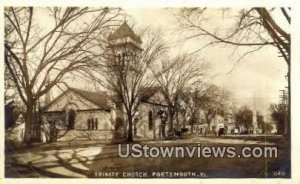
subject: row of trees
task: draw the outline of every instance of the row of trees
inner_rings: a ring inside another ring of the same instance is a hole
[[[205,44],[195,52],[198,52],[210,46],[221,45],[233,46],[233,52],[240,48],[247,48],[238,61],[239,61],[246,56],[265,47],[269,46],[277,48],[281,56],[288,65],[290,64],[290,46],[291,40],[289,30],[289,26],[291,22],[291,8],[289,7],[272,8],[254,7],[255,8],[233,9],[227,8],[214,10],[206,8],[185,8],[180,10],[177,15],[180,29],[183,31],[187,39],[203,40],[207,40],[206,44]],[[226,21],[226,26],[220,30],[219,25],[215,26],[210,25],[215,22],[214,17],[218,17]]]
[[[4,12],[5,20],[5,38],[4,42],[5,54],[5,65],[9,73],[20,98],[26,109],[24,113],[25,123],[25,142],[30,142],[31,136],[31,125],[36,124],[38,118],[36,114],[39,99],[55,86],[61,85],[66,77],[78,72],[84,72],[94,65],[95,62],[104,51],[104,43],[100,41],[104,39],[107,33],[119,24],[119,17],[121,16],[120,9],[116,8],[101,8],[97,9],[85,8],[58,8],[56,7],[41,11],[41,9],[30,7],[7,7]],[[41,18],[49,22],[40,21]]]
[[[238,62],[242,61],[246,57],[266,47],[273,47],[280,53],[274,57],[283,57],[282,61],[286,63],[288,68],[287,78],[288,82],[288,91],[290,84],[290,74],[289,74],[291,46],[290,28],[291,20],[291,7],[278,7],[274,8],[258,7],[250,7],[252,8],[236,9],[227,8],[214,10],[206,8],[188,8],[180,9],[177,14],[179,25],[179,30],[181,30],[186,39],[191,39],[199,42],[201,46],[194,52],[200,52],[209,47],[219,45],[223,45],[228,47],[232,47],[233,54],[238,52],[242,53],[233,66],[230,72],[234,69]],[[272,104],[270,108],[272,119],[278,124],[278,130],[285,134],[289,140],[290,136],[291,127],[289,115],[290,110],[287,105],[278,105]],[[227,23],[225,27],[224,25],[221,30],[219,25],[213,26],[217,18]]]
[[[235,117],[236,126],[239,127],[243,127],[244,129],[244,133],[254,128],[253,125],[254,112],[247,106],[241,106],[234,115]],[[266,123],[265,120],[264,116],[259,112],[256,112],[256,118],[257,128],[261,129],[262,131],[262,133],[271,133],[271,132],[273,129],[273,127],[271,123]]]
[[[167,48],[159,32],[143,31],[145,41],[143,45],[144,50],[141,54],[129,57],[115,58],[108,55],[106,39],[108,34],[118,26],[123,18],[122,11],[118,8],[77,8],[73,7],[67,8],[47,8],[47,15],[42,14],[40,10],[30,7],[7,7],[4,12],[5,18],[5,64],[7,73],[25,107],[25,142],[30,142],[31,125],[37,123],[36,111],[39,99],[54,87],[63,85],[66,78],[71,75],[80,75],[91,78],[110,91],[122,105],[128,121],[128,141],[132,140],[132,119],[136,113],[139,105],[139,97],[143,89],[156,85],[161,86],[161,91],[168,106],[170,127],[172,130],[174,117],[180,108],[186,108],[192,122],[195,122],[196,112],[201,108],[205,113],[206,121],[210,123],[215,114],[225,109],[227,96],[227,92],[205,82],[205,74],[208,69],[208,65],[199,60],[195,55],[181,54],[170,56],[166,54]],[[250,46],[255,48],[250,53],[265,45],[277,46],[288,65],[290,52],[290,35],[280,27],[272,17],[269,10],[262,8],[253,8],[249,10],[241,10],[239,14],[240,18],[234,28],[232,33],[226,36],[217,35],[215,31],[210,31],[203,27],[205,9],[182,9],[179,18],[180,27],[191,32],[190,38],[207,36],[213,39],[208,45],[214,45],[219,43],[240,46]],[[290,20],[288,14],[289,10],[280,9],[289,24]],[[40,20],[40,16],[50,21],[46,25]],[[246,34],[253,36],[241,37]],[[254,42],[242,42],[250,40]],[[129,63],[126,67],[123,63]]]
[[[103,87],[109,91],[114,98],[116,104],[121,104],[121,108],[126,116],[127,124],[127,137],[128,141],[133,141],[133,120],[138,111],[141,102],[140,98],[145,89],[157,88],[162,95],[164,104],[166,103],[168,111],[168,131],[172,133],[174,127],[173,123],[178,121],[179,114],[184,114],[188,117],[195,123],[196,121],[196,114],[201,110],[207,109],[206,113],[210,123],[213,117],[216,113],[216,108],[223,108],[221,101],[224,99],[218,87],[205,83],[204,81],[208,66],[205,62],[197,60],[197,57],[184,54],[180,54],[174,57],[167,56],[167,49],[158,33],[152,33],[146,35],[145,42],[143,47],[144,51],[136,55],[116,57],[116,54],[110,54],[100,63],[101,67],[96,67],[95,72],[91,72],[92,78],[97,81]]]
[[[271,116],[274,122],[276,122],[278,134],[284,135],[288,135],[288,126],[290,121],[289,116],[288,107],[289,109],[288,104],[271,104],[270,106]]]
[[[289,120],[288,109],[288,105],[286,104],[271,104],[269,109],[270,113],[270,120],[275,123],[276,127],[277,133],[281,135],[286,135],[287,133],[287,129]],[[248,130],[249,129],[253,128],[253,114],[254,112],[247,106],[243,106],[239,108],[235,114],[235,119],[237,127],[238,126],[242,126]],[[263,133],[270,133],[274,128],[271,122],[266,123],[265,120],[264,116],[259,112],[257,112],[256,115],[256,119],[258,127],[259,128],[261,129]]]
[[[119,8],[102,8],[98,9],[84,8],[50,8],[42,11],[49,13],[43,18],[51,20],[47,26],[43,25],[39,18],[42,15],[40,10],[30,7],[26,8],[24,7],[20,8],[10,7],[5,9],[5,61],[7,81],[7,87],[14,87],[18,93],[18,95],[25,107],[24,118],[25,116],[25,142],[30,142],[32,125],[39,123],[36,111],[40,98],[54,87],[64,84],[65,78],[71,75],[82,75],[91,77],[111,92],[118,102],[122,103],[129,124],[128,133],[128,139],[132,141],[132,118],[137,111],[139,104],[139,98],[141,90],[154,84],[154,77],[150,78],[149,68],[154,68],[153,62],[165,51],[165,47],[157,33],[144,32],[144,35],[149,37],[143,47],[144,51],[142,53],[130,58],[113,58],[108,53],[106,40],[108,33],[112,32],[120,23],[122,16]],[[168,100],[172,113],[179,96],[176,92],[172,92],[175,96]],[[171,61],[173,65],[180,60],[184,62],[186,67],[188,64],[184,55],[174,59],[164,59]],[[178,91],[182,90],[186,86],[186,82],[195,76],[185,76]],[[153,71],[157,80],[168,71]],[[170,92],[164,88],[165,95],[170,97]],[[198,75],[196,70],[194,75]],[[130,65],[124,64],[130,62]],[[190,67],[185,70],[191,70]],[[177,79],[173,78],[168,81]],[[99,77],[99,72],[102,77]]]

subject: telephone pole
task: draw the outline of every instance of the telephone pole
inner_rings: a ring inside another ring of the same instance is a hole
[[[284,111],[284,134],[287,134],[288,126],[288,103],[289,105],[288,98],[288,91],[284,90],[278,90],[280,91],[279,100],[280,98],[279,103],[280,109],[281,107]]]

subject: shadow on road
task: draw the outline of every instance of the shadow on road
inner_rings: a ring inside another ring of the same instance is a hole
[[[278,158],[199,158],[195,156],[191,158],[135,158],[131,157],[125,158],[118,157],[118,144],[111,144],[107,145],[98,143],[94,144],[90,143],[79,145],[73,142],[68,146],[64,143],[41,146],[33,149],[28,148],[20,151],[6,152],[5,163],[5,177],[12,178],[20,178],[24,177],[31,178],[38,177],[67,178],[96,177],[98,172],[147,172],[147,173],[168,171],[166,172],[205,172],[209,178],[256,178],[275,177],[290,178],[290,154],[289,150],[282,140],[277,140],[278,150]],[[174,141],[166,143],[153,142],[148,144],[159,146],[195,146],[195,143],[187,143]],[[233,146],[229,144],[223,144],[201,143],[201,146]],[[286,174],[283,176],[275,176],[273,172],[281,171]],[[239,151],[245,145],[235,145]],[[58,147],[61,149],[56,149]]]

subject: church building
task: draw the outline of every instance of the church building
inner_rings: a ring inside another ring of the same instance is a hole
[[[43,119],[42,136],[43,141],[60,141],[83,140],[91,140],[100,139],[111,140],[126,137],[127,124],[126,117],[118,105],[112,101],[112,97],[105,92],[94,92],[73,88],[68,88],[67,90],[47,104],[43,109]],[[141,103],[133,123],[133,133],[135,138],[148,139],[156,139],[164,135],[166,118],[164,112],[166,112],[166,104],[164,104],[163,99],[158,87],[145,88],[139,99]],[[121,61],[126,61],[126,58],[134,57],[143,51],[141,38],[135,34],[125,21],[117,30],[108,36],[108,48],[114,57]]]

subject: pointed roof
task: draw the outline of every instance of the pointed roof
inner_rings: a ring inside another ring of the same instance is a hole
[[[88,100],[94,103],[100,107],[101,108],[108,110],[111,108],[109,104],[109,100],[107,94],[104,92],[93,92],[79,89],[75,88],[68,88],[72,91],[78,94]]]
[[[160,91],[161,88],[157,86],[152,86],[154,87],[148,87],[141,89],[140,101],[141,100],[143,102],[147,102],[156,92]]]
[[[139,43],[142,43],[141,38],[133,32],[133,30],[128,26],[127,21],[124,21],[122,25],[113,33],[112,33],[108,36],[108,40],[113,40],[121,38],[129,37],[133,39],[135,41]]]
[[[47,104],[41,109],[45,110],[54,103],[67,93],[69,91],[71,91],[82,97],[98,106],[100,108],[104,110],[109,110],[112,108],[109,102],[109,98],[105,92],[93,92],[79,89],[75,88],[67,87],[69,88],[53,100],[48,104]]]

